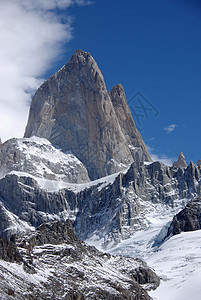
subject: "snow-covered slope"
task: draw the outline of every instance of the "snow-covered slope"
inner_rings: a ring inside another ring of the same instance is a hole
[[[178,208],[165,210],[159,204],[158,211],[151,211],[149,218],[150,222],[149,227],[145,230],[137,232],[130,238],[120,243],[114,248],[110,249],[110,253],[115,254],[132,257],[134,258],[139,257],[147,262],[148,265],[154,269],[156,273],[160,276],[161,280],[160,286],[155,290],[148,293],[155,300],[187,300],[191,299],[196,300],[200,300],[201,290],[200,284],[201,280],[200,267],[201,269],[201,230],[185,232],[172,236],[168,240],[164,240],[173,217],[175,215]]]
[[[187,166],[184,155],[180,153],[178,160],[171,167],[159,162],[152,163],[144,143],[134,123],[123,88],[119,83],[108,93],[102,74],[96,63],[89,53],[78,49],[64,67],[48,79],[36,92],[31,105],[29,118],[25,133],[26,139],[12,139],[0,145],[0,240],[0,279],[0,298],[11,299],[15,296],[19,299],[131,299],[149,299],[148,295],[134,281],[136,273],[132,268],[132,264],[139,269],[137,277],[145,283],[144,278],[151,276],[142,268],[143,264],[131,258],[113,257],[108,254],[101,254],[91,246],[87,247],[74,235],[78,244],[66,243],[66,240],[58,243],[58,232],[52,235],[53,226],[47,236],[37,235],[37,228],[50,221],[66,222],[67,219],[71,220],[76,233],[80,239],[105,251],[135,258],[140,257],[149,262],[163,278],[162,284],[156,291],[151,293],[156,300],[185,300],[192,298],[198,300],[199,291],[197,284],[201,277],[198,273],[201,261],[200,256],[200,231],[171,236],[182,231],[201,229],[201,200],[192,204],[175,216],[187,203],[201,194],[201,161],[196,165],[192,162]],[[5,261],[5,257],[15,257],[7,250],[15,248],[14,243],[8,248],[14,233],[18,241],[25,235],[27,240],[23,245],[18,242],[18,249],[24,258],[19,262]],[[67,233],[62,226],[61,235]],[[36,235],[30,242],[27,238]],[[193,291],[189,289],[189,284],[193,286]],[[50,236],[56,243],[50,242]]]
[[[200,300],[201,288],[200,283],[201,277],[200,273],[201,263],[201,230],[195,230],[200,228],[200,211],[201,201],[200,197],[196,197],[194,200],[190,201],[186,207],[179,214],[175,214],[176,211],[166,210],[160,215],[153,211],[150,217],[150,225],[148,229],[135,233],[130,239],[123,241],[116,247],[110,250],[111,253],[116,254],[120,254],[124,256],[136,257],[140,257],[146,261],[156,272],[161,277],[161,284],[155,291],[151,291],[150,294],[154,300],[187,300],[191,299],[196,300]],[[189,231],[187,232],[181,232],[181,230]],[[173,222],[172,219],[172,215],[174,215]],[[168,219],[172,221],[167,223]]]
[[[169,205],[159,204],[155,205],[151,204],[147,205],[147,210],[144,214],[144,219],[147,223],[147,227],[143,230],[136,231],[130,238],[123,240],[116,246],[108,250],[111,254],[127,256],[132,257],[137,257],[141,258],[145,260],[149,258],[152,254],[156,252],[167,234],[169,226],[175,214],[179,212],[185,205],[189,201],[186,199],[181,199],[183,200],[175,201],[174,207],[168,206]],[[96,245],[93,241],[89,240],[89,243],[92,244],[101,250],[100,244]]]
[[[52,180],[62,181],[72,183],[76,183],[89,182],[88,172],[84,166],[73,154],[69,153],[64,153],[60,150],[55,148],[49,141],[43,138],[35,137],[30,138],[16,139],[11,139],[0,145],[0,175],[1,177],[10,172],[14,170],[28,173],[37,177]]]
[[[200,271],[201,265],[201,230],[192,232],[184,232],[178,235],[172,237],[168,240],[162,245],[158,248],[157,252],[152,255],[146,260],[149,265],[153,267],[158,275],[162,278],[160,286],[154,291],[150,293],[154,300],[187,300],[191,299],[196,300],[201,300],[201,275]]]
[[[34,179],[37,183],[40,188],[45,190],[48,192],[58,192],[62,189],[67,189],[73,191],[75,194],[90,188],[93,187],[97,187],[99,191],[103,188],[109,185],[114,183],[116,176],[117,178],[119,174],[124,174],[127,170],[126,168],[124,171],[118,172],[112,175],[107,176],[96,180],[83,183],[69,183],[62,180],[61,179],[57,180],[52,180],[35,176],[32,175],[28,173],[19,171],[12,171],[6,174],[7,175],[15,175],[19,177],[25,177]],[[4,175],[2,178],[6,177]]]

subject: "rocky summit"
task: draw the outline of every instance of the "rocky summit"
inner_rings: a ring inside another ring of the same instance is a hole
[[[86,166],[90,179],[96,179],[119,171],[125,168],[131,163],[136,160],[151,161],[145,145],[135,125],[129,109],[124,91],[122,86],[118,85],[113,88],[111,92],[107,91],[103,76],[94,59],[90,54],[81,50],[77,50],[64,67],[63,67],[40,86],[34,97],[31,104],[28,122],[25,133],[25,137],[37,136],[45,138],[65,152],[71,152]]]
[[[178,159],[175,163],[174,161],[173,167],[178,168],[186,168],[187,167],[187,163],[186,163],[184,154],[181,152],[179,155]]]

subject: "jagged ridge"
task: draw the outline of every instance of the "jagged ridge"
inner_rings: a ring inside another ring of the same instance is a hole
[[[36,227],[45,221],[57,218],[63,219],[71,217],[77,234],[84,240],[95,237],[103,246],[109,248],[115,245],[122,239],[129,238],[132,234],[149,226],[148,218],[151,212],[158,209],[159,204],[164,207],[173,212],[177,212],[184,207],[186,200],[192,198],[200,192],[200,167],[190,163],[189,167],[176,169],[157,162],[147,165],[138,162],[132,164],[128,170],[113,177],[113,181],[107,182],[107,178],[103,179],[88,186],[71,185],[67,188],[60,189],[50,192],[41,187],[40,182],[35,178],[28,175],[17,173],[13,174],[9,174],[0,180],[0,194],[5,221],[1,223],[1,231],[8,233],[6,220],[10,218],[5,216],[10,212],[19,217],[21,221],[26,221],[28,224]],[[6,214],[5,206],[9,210]]]

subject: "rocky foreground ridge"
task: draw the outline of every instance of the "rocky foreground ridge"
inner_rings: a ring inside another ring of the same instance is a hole
[[[119,256],[112,256],[108,254],[100,252],[93,247],[87,245],[77,238],[71,224],[68,220],[65,223],[57,222],[41,224],[32,235],[19,237],[13,236],[11,240],[4,240],[0,239],[0,277],[1,275],[0,289],[1,299],[80,299],[135,299],[146,300],[151,299],[142,287],[149,289],[156,288],[159,284],[159,278],[144,262],[130,258],[126,258]]]

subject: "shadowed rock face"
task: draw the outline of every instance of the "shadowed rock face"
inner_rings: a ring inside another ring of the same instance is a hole
[[[138,160],[143,161],[151,161],[151,158],[148,153],[146,147],[142,138],[136,127],[132,116],[127,102],[125,93],[123,88],[121,84],[117,84],[117,85],[113,87],[110,93],[109,93],[113,104],[118,121],[121,127],[123,133],[126,139],[127,145],[128,145],[134,159],[134,161]]]
[[[11,240],[6,239],[2,239],[0,236],[0,259],[11,262],[21,262],[22,260],[22,258],[15,244],[14,235]]]
[[[114,176],[112,181],[107,183],[107,177],[97,181],[87,187],[84,183],[83,187],[76,190],[74,185],[53,191],[49,191],[40,185],[40,181],[27,175],[7,174],[4,178],[0,179],[0,232],[5,236],[24,230],[24,223],[32,226],[37,227],[44,222],[54,219],[58,219],[63,220],[67,218],[71,219],[77,235],[83,240],[87,240],[95,235],[103,248],[108,249],[118,244],[120,240],[129,238],[137,231],[143,230],[149,226],[149,217],[159,206],[162,214],[164,208],[172,209],[177,208],[176,213],[184,207],[183,199],[192,199],[195,195],[199,195],[201,190],[200,183],[200,174],[199,167],[191,163],[186,169],[176,169],[157,162],[147,165],[138,162],[134,162],[127,171],[118,175]]]
[[[55,145],[59,147],[64,151],[72,151],[75,156],[82,161],[87,168],[91,179],[95,179],[122,170],[136,159],[136,155],[139,151],[138,159],[151,161],[143,141],[133,122],[123,89],[120,84],[113,88],[111,92],[107,91],[102,74],[95,61],[90,54],[80,50],[77,50],[65,66],[43,83],[36,93],[32,101],[28,122],[25,133],[25,137],[30,137],[34,135],[46,138]]]
[[[179,233],[184,232],[192,231],[201,229],[201,197],[199,196],[193,200],[189,203],[188,203],[186,207],[176,215],[175,215],[171,224],[169,228],[167,236],[179,234]]]

